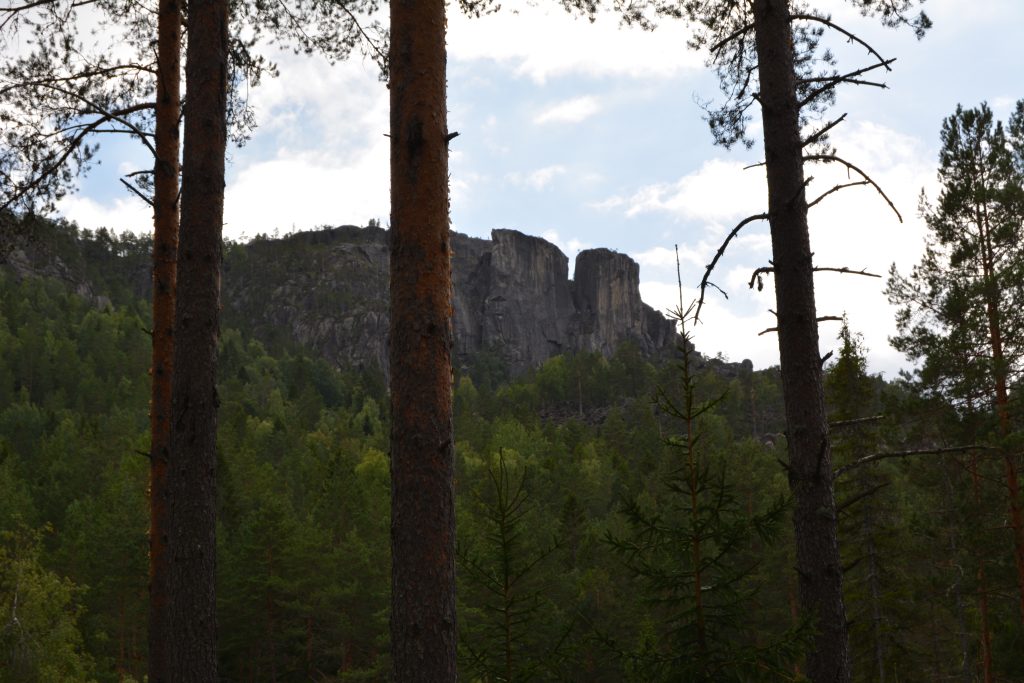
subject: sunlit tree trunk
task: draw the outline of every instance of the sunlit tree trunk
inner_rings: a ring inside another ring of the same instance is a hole
[[[166,475],[169,449],[176,266],[179,220],[178,212],[180,136],[179,121],[181,110],[180,83],[182,14],[177,0],[160,0],[158,12],[157,81],[155,120],[154,213],[153,256],[153,311],[150,422],[151,437],[150,454],[149,615],[148,678],[153,683],[169,683],[167,653],[168,556],[166,552],[167,516],[166,495]]]
[[[445,9],[443,0],[397,0],[391,3],[390,94],[391,116],[391,255],[390,286],[391,308],[389,358],[391,398],[392,565],[391,630],[393,681],[439,683],[456,680],[455,576],[452,417],[452,314],[448,200],[448,137],[446,111]]]

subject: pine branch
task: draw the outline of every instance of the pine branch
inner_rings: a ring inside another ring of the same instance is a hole
[[[900,458],[921,455],[941,455],[968,452],[974,450],[997,450],[991,446],[976,445],[970,445],[931,449],[919,449],[900,451],[876,453],[859,459],[835,470],[833,477],[835,479],[849,471],[870,463],[889,458]]]
[[[709,52],[713,54],[718,52],[730,42],[754,29],[754,23],[749,23],[742,26],[709,48]]]
[[[882,276],[877,274],[871,273],[864,269],[857,271],[851,269],[847,267],[814,267],[813,272],[836,272],[842,274],[848,274],[859,275],[876,278],[881,278]]]
[[[825,192],[809,203],[807,207],[809,209],[813,207],[822,201],[826,197],[845,188],[871,184],[866,180],[860,180],[842,184],[838,184],[829,190]]]
[[[812,267],[813,272],[836,272],[842,274],[846,274],[861,275],[869,277],[880,278],[881,275],[871,273],[864,269],[858,271],[845,267]],[[764,267],[760,267],[754,270],[748,283],[748,288],[753,289],[756,281],[759,292],[763,289],[762,275],[769,274],[774,272],[774,266],[768,266]]]
[[[802,157],[804,161],[815,161],[825,163],[838,163],[857,173],[880,194],[897,216],[900,222],[903,222],[902,216],[892,201],[872,178],[857,166],[834,154],[817,154]]]
[[[825,84],[811,91],[804,99],[799,102],[798,107],[802,108],[824,93],[834,88],[841,83],[847,83],[857,85],[865,85],[884,89],[888,87],[885,83],[865,80],[856,78],[858,76],[878,68],[884,67],[890,71],[889,65],[894,62],[895,57],[846,74],[808,79],[803,79],[802,82],[806,83],[824,80]]]
[[[871,54],[877,58],[880,63],[884,63],[887,61],[868,43],[851,32],[836,24],[827,18],[810,14],[798,14],[790,14],[790,20],[802,20],[820,23],[846,36],[850,42],[854,42],[862,45]],[[885,63],[886,71],[891,71],[891,68]]]
[[[700,285],[700,293],[695,313],[693,317],[695,324],[699,319],[699,315],[704,303],[706,290],[709,285],[717,289],[724,294],[724,290],[709,282],[709,278],[713,270],[725,251],[731,240],[735,238],[739,231],[749,223],[760,220],[768,220],[768,213],[762,213],[749,216],[736,225],[725,239],[713,258],[710,264],[708,264]]]
[[[846,119],[847,113],[843,113],[840,117],[832,121],[816,132],[812,134],[802,142],[801,147],[806,147],[818,141],[833,128]]]
[[[130,191],[136,195],[152,207],[154,207],[154,203],[152,199],[146,196],[133,185],[123,178],[120,178],[119,181]]]
[[[891,484],[891,482],[883,482],[860,493],[845,501],[841,504],[837,505],[836,514],[838,515],[848,508]]]
[[[885,415],[880,414],[875,416],[830,422],[829,426],[830,429],[842,428],[864,424],[872,422],[876,422],[885,418]]]
[[[817,323],[828,321],[833,321],[842,322],[843,318],[839,316],[822,316],[815,319]],[[758,333],[758,336],[773,332],[778,332],[779,328],[777,326],[765,329]]]
[[[3,202],[0,206],[0,211],[6,210],[19,201],[29,195],[47,179],[59,170],[75,150],[77,150],[87,136],[104,124],[112,120],[108,115],[104,115],[84,127],[65,147],[55,160],[47,166],[31,180],[24,184]],[[111,113],[109,116],[122,116],[152,108],[154,103],[141,103]]]

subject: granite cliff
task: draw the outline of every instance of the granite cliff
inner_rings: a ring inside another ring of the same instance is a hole
[[[625,255],[605,249],[582,250],[575,259],[575,280],[569,280],[569,260],[553,243],[512,230],[493,230],[490,241],[452,233],[453,298],[455,342],[453,362],[459,367],[471,365],[476,354],[486,351],[499,357],[515,376],[562,352],[591,351],[610,356],[623,342],[632,341],[648,357],[671,354],[676,344],[675,325],[640,300],[638,264]],[[223,323],[274,346],[300,345],[340,366],[385,366],[387,353],[389,256],[387,231],[378,227],[341,226],[274,238],[259,236],[248,243],[230,243],[225,246],[222,288]],[[0,216],[0,267],[15,277],[52,277],[101,307],[128,304],[151,295],[149,237],[80,232],[68,224]]]
[[[576,280],[568,279],[568,259],[553,243],[512,230],[493,230],[491,241],[452,233],[455,343],[453,363],[467,366],[476,353],[487,350],[497,354],[516,375],[561,352],[594,351],[609,355],[622,343],[630,339],[648,356],[671,352],[675,344],[675,325],[641,301],[639,293],[639,266],[628,256],[604,249],[585,250],[576,257]],[[231,246],[226,253],[224,273],[224,321],[231,326],[245,320],[245,326],[270,343],[287,337],[341,365],[386,365],[388,259],[387,232],[381,228],[344,226]]]

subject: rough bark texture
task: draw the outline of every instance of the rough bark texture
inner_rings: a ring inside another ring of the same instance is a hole
[[[150,413],[151,444],[150,449],[150,488],[149,579],[148,678],[154,683],[169,683],[167,653],[168,556],[166,552],[167,517],[166,484],[170,434],[171,384],[173,357],[174,300],[179,217],[178,210],[180,134],[179,121],[181,108],[180,79],[181,10],[177,0],[160,0],[158,22],[158,67],[156,99],[154,189],[153,283],[152,378]]]
[[[167,482],[169,518],[168,551],[170,555],[170,681],[196,683],[217,681],[215,594],[215,484],[217,405],[215,368],[219,321],[220,273],[226,139],[226,107],[229,10],[227,0],[192,0],[189,5],[186,75],[187,99],[184,132],[180,238],[178,254],[170,459]]]
[[[816,631],[814,646],[807,659],[807,676],[815,683],[849,682],[851,678],[847,624],[842,592],[829,436],[824,403],[808,225],[798,107],[796,101],[793,46],[787,0],[754,0],[754,17],[769,198],[769,212],[775,273],[781,370],[787,428],[790,487],[794,497],[794,519],[801,614],[810,619]]]
[[[981,247],[981,261],[990,348],[994,370],[994,401],[1000,428],[1000,434],[1005,440],[1011,433],[1010,406],[1007,383],[1007,363],[1004,353],[1002,317],[1000,310],[1000,294],[996,276],[997,262],[988,208],[979,202],[975,208]],[[1010,527],[1013,534],[1015,563],[1017,572],[1018,600],[1022,621],[1024,621],[1024,519],[1020,506],[1020,492],[1014,454],[1004,450],[1003,454],[1010,511]]]
[[[391,253],[390,286],[391,308],[389,357],[391,376],[392,584],[391,642],[394,681],[437,683],[456,680],[456,654],[452,400],[452,295],[449,234],[446,91],[445,13],[443,0],[397,0],[391,3]]]

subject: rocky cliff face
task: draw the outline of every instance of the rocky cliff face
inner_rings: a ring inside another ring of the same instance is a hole
[[[649,356],[672,351],[675,341],[674,324],[642,302],[639,295],[639,267],[630,257],[604,249],[586,250],[577,256],[575,282],[568,279],[568,259],[558,248],[544,240],[511,230],[494,230],[490,241],[454,233],[452,243],[455,343],[453,363],[467,366],[473,355],[485,349],[497,353],[516,375],[559,353],[571,351],[597,351],[609,356],[623,341],[632,340]],[[291,339],[341,365],[386,365],[388,261],[387,232],[381,229],[348,226],[231,246],[225,258],[224,287],[225,323],[241,323],[268,341]]]

